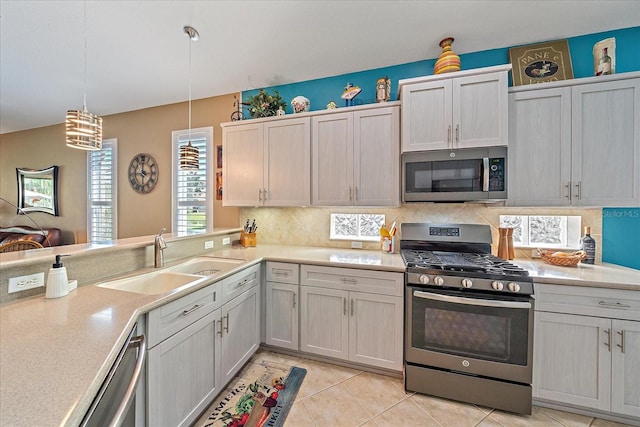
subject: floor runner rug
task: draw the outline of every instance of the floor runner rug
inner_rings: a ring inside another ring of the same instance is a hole
[[[253,373],[257,368],[263,368],[251,379],[239,378],[218,397],[210,407],[206,419],[200,423],[200,427],[282,427],[299,390],[307,370],[293,366],[289,370],[281,365],[272,364],[268,362],[262,362],[250,368],[249,373]]]

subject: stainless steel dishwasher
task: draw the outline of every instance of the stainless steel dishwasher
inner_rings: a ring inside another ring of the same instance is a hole
[[[127,426],[135,426],[136,415],[135,410],[136,406],[135,401],[136,389],[143,370],[146,352],[146,343],[144,335],[135,336],[137,329],[137,323],[132,329],[125,344],[121,350],[99,391],[83,420],[80,426],[108,426],[112,427]]]

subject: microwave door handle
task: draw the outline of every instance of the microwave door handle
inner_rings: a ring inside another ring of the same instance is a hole
[[[484,300],[472,298],[459,297],[418,291],[414,291],[412,296],[420,298],[445,302],[488,307],[506,308],[525,309],[531,309],[531,303],[527,302],[502,301],[494,300]]]
[[[484,192],[488,192],[489,190],[489,158],[485,156],[482,160],[482,166],[483,184],[482,191]]]

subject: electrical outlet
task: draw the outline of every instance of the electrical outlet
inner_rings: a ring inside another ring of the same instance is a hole
[[[225,245],[229,245],[231,242],[230,238],[228,237],[226,237],[222,239],[222,244]]]
[[[351,248],[356,249],[362,249],[363,247],[363,243],[361,242],[351,242]]]
[[[44,272],[39,273],[11,278],[9,280],[9,284],[8,293],[12,293],[34,288],[44,286]]]
[[[204,245],[204,249],[210,249],[214,248],[214,241],[205,241]]]

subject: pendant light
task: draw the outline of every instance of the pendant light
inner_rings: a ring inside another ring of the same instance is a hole
[[[199,169],[199,151],[197,147],[192,146],[191,141],[191,61],[191,42],[199,40],[199,33],[192,26],[184,26],[183,31],[189,36],[189,89],[188,112],[188,143],[180,147],[179,151],[180,169]]]
[[[73,148],[88,150],[100,150],[102,147],[102,117],[91,113],[87,109],[86,104],[87,82],[87,64],[87,46],[86,23],[86,0],[84,3],[84,19],[83,23],[84,43],[84,98],[82,111],[78,110],[68,110],[66,116],[65,124],[66,134],[66,145]]]

